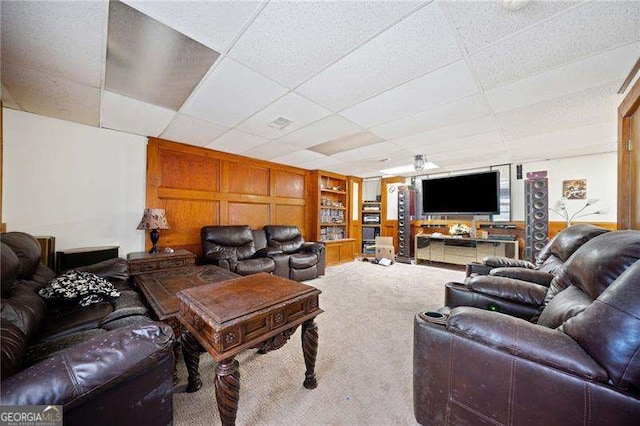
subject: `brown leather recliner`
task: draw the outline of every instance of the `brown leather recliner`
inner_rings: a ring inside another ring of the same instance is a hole
[[[565,264],[550,286],[545,307],[536,323],[500,313],[469,307],[458,307],[447,313],[423,313],[416,315],[414,326],[414,411],[417,421],[422,424],[560,424],[564,425],[603,424],[636,424],[640,413],[640,231],[615,231],[598,236],[581,246]]]
[[[94,424],[168,424],[172,421],[173,353],[173,334],[170,327],[151,321],[146,315],[147,309],[141,304],[138,296],[125,281],[113,282],[122,295],[114,302],[103,302],[82,308],[73,308],[48,306],[37,292],[56,275],[40,262],[40,247],[36,239],[28,234],[14,232],[1,235],[1,275],[0,344],[1,366],[0,405],[63,405],[65,424],[84,424],[89,417]],[[122,263],[116,260],[85,269],[106,277],[127,275],[121,268]]]
[[[532,317],[538,313],[553,279],[573,253],[590,240],[610,231],[588,224],[581,224],[569,227],[557,234],[537,256],[536,266],[527,261],[498,257],[487,257],[481,266],[488,268],[489,275],[483,275],[483,270],[471,264],[467,266],[467,273],[476,270],[462,283],[448,283],[445,292],[445,304],[452,308],[458,306],[475,306],[507,313],[527,319]]]
[[[243,276],[262,272],[271,273],[276,270],[276,262],[268,256],[279,251],[266,248],[257,251],[254,241],[252,230],[246,225],[232,225],[230,226],[206,226],[201,228],[201,239],[204,263],[210,263],[229,270]]]
[[[283,255],[273,256],[278,262],[284,260],[289,272],[289,278],[297,281],[301,281],[315,278],[324,274],[326,265],[324,245],[313,242],[305,242],[297,226],[270,225],[263,227],[266,234],[267,244],[271,247],[281,251]]]

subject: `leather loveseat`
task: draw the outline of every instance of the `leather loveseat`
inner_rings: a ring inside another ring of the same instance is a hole
[[[206,226],[201,228],[201,240],[203,256],[203,262],[213,264],[244,276],[262,272],[271,273],[276,270],[276,262],[268,255],[272,252],[277,253],[277,249],[271,251],[264,246],[258,250],[254,241],[254,232],[246,225],[231,225],[227,226]]]
[[[261,272],[272,273],[279,276],[299,281],[315,278],[325,272],[325,262],[324,244],[305,242],[297,226],[266,226],[262,229],[252,230],[246,225],[234,226],[206,226],[201,228],[201,238],[203,254],[203,263],[210,263],[224,268],[241,275],[248,275]]]
[[[146,315],[147,311],[136,292],[126,283],[127,274],[126,262],[121,260],[108,261],[86,269],[103,276],[118,276],[126,279],[113,282],[121,296],[113,302],[102,302],[83,307],[48,306],[38,293],[56,274],[40,262],[40,247],[36,239],[25,233],[12,232],[1,235],[1,279],[0,342],[1,368],[0,405],[62,405],[65,424],[85,424],[89,418],[92,424],[169,424],[172,420],[173,351],[173,335],[170,327],[151,321]]]
[[[593,238],[576,251],[554,278],[545,299],[544,308],[536,321],[531,322],[505,314],[472,307],[458,307],[447,311],[416,314],[414,325],[414,411],[417,421],[422,424],[515,424],[610,425],[637,424],[640,410],[640,231],[614,231]]]
[[[496,310],[527,319],[538,313],[553,279],[573,253],[588,241],[610,231],[588,224],[582,224],[569,227],[557,234],[539,253],[535,265],[527,261],[500,257],[486,257],[482,265],[474,264],[467,265],[467,273],[474,271],[463,283],[448,283],[445,290],[445,304],[450,307],[476,305],[488,309]]]

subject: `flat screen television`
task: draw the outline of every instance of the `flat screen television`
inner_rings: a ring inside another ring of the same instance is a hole
[[[423,214],[451,215],[455,214],[478,215],[500,214],[499,196],[500,192],[500,176],[499,171],[486,172],[422,180]]]

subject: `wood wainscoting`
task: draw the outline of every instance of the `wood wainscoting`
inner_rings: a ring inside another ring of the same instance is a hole
[[[201,257],[200,228],[207,225],[248,225],[255,230],[269,224],[297,225],[306,239],[310,234],[308,227],[310,213],[307,202],[309,187],[309,171],[302,169],[154,138],[149,138],[147,149],[146,208],[164,208],[171,230],[161,231],[160,243],[162,247],[183,248],[191,251]]]

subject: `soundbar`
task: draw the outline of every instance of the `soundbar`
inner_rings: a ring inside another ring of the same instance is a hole
[[[480,224],[479,227],[481,229],[516,229],[516,225],[514,224]]]
[[[504,234],[488,234],[488,239],[492,240],[509,241],[514,241],[517,239],[516,235]]]

